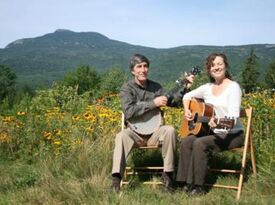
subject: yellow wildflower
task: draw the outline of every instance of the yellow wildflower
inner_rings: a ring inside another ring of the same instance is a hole
[[[61,143],[61,141],[57,140],[56,140],[52,143],[55,145],[60,145]]]
[[[60,129],[56,129],[55,131],[55,135],[60,136],[61,136],[62,132],[62,130]]]
[[[26,115],[26,112],[22,111],[20,111],[16,113],[18,114],[16,115],[21,116]]]
[[[108,115],[104,113],[100,113],[99,116],[100,117],[105,118],[103,117],[108,117]]]
[[[11,116],[6,116],[8,117],[4,117],[3,120],[4,123],[8,123],[14,121],[14,118]]]
[[[80,117],[78,116],[74,116],[73,115],[72,120],[76,121],[80,120]]]
[[[51,132],[45,131],[43,134],[44,138],[47,138],[45,139],[50,140],[52,135]]]
[[[76,139],[75,144],[83,144],[83,141],[81,140],[77,140]]]
[[[0,142],[8,142],[12,139],[11,138],[7,133],[2,132],[1,134],[0,132]]]
[[[86,112],[85,114],[84,112],[84,116],[85,118],[89,118],[91,115],[91,113],[90,112]]]
[[[95,127],[91,126],[85,129],[89,132],[93,132],[94,130],[94,128]]]

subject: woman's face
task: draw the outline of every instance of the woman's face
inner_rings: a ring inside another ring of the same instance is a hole
[[[213,78],[217,81],[218,80],[224,79],[225,77],[226,68],[223,58],[219,56],[215,56],[217,57],[213,60],[212,65],[210,68],[210,73]]]

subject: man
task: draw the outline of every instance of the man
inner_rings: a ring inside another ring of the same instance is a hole
[[[125,168],[128,155],[135,144],[142,145],[153,145],[162,144],[162,153],[164,169],[162,176],[166,191],[172,191],[172,178],[174,170],[174,154],[176,150],[176,131],[172,126],[166,125],[162,125],[151,135],[139,135],[129,127],[123,130],[116,135],[114,152],[113,157],[112,175],[113,179],[112,187],[117,191],[120,189],[120,184]],[[146,57],[140,54],[134,54],[130,60],[130,70],[133,76],[133,79],[123,85],[121,89],[120,94],[122,104],[122,108],[126,121],[128,121],[149,112],[164,106],[174,106],[178,103],[173,102],[173,99],[168,99],[170,95],[166,95],[161,85],[148,79],[148,74],[150,62]],[[190,87],[192,81],[194,76],[193,75],[188,77],[189,82],[187,87]],[[186,92],[187,88],[183,90]]]

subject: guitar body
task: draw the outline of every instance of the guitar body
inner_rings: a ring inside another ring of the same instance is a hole
[[[193,121],[189,121],[183,116],[182,126],[180,130],[180,136],[183,137],[187,137],[188,135],[192,135],[201,136],[209,134],[210,129],[208,125],[209,119],[214,116],[214,111],[213,107],[209,104],[204,103],[203,100],[199,99],[192,99],[190,102],[189,107],[194,117]]]

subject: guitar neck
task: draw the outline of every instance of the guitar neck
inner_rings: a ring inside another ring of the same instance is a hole
[[[214,120],[214,121],[217,125],[216,129],[217,128],[231,128],[229,129],[233,128],[234,124],[234,119],[227,119],[221,118],[219,121],[216,117]],[[196,121],[202,123],[206,123],[207,125],[211,119],[211,117],[203,116],[197,116]]]
[[[197,116],[196,121],[198,122],[205,123],[209,123],[209,122],[211,119],[211,117],[203,116]]]
[[[166,95],[168,98],[168,100],[172,100],[173,97],[177,97],[174,95],[179,95],[180,100],[181,102],[185,89],[186,89],[188,84],[192,82],[188,81],[186,77],[192,75],[198,75],[200,73],[200,69],[197,65],[190,70],[184,78],[185,79],[180,79],[176,80],[176,86],[168,91],[166,94]]]

